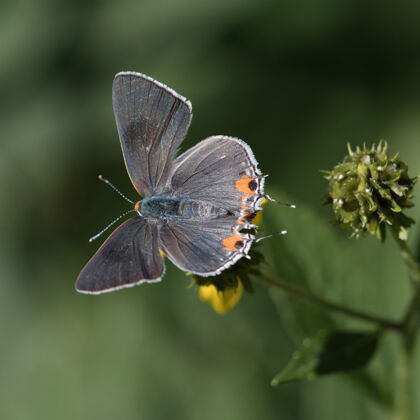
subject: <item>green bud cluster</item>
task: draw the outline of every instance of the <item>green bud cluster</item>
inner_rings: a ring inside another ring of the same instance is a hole
[[[390,226],[398,235],[400,239],[407,239],[407,229],[414,221],[403,213],[403,209],[413,207],[412,193],[417,177],[411,179],[408,175],[408,168],[405,162],[396,155],[390,158],[387,154],[387,142],[380,141],[378,145],[374,145],[368,149],[365,144],[362,148],[358,147],[353,151],[348,143],[348,154],[341,163],[337,164],[332,171],[324,171],[325,177],[329,182],[329,193],[326,204],[331,204],[338,223],[344,228],[351,228],[353,232],[352,236],[375,234],[382,241],[385,237],[385,225]]]

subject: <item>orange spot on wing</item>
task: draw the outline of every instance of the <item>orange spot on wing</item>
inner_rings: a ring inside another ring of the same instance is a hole
[[[226,250],[233,251],[238,251],[238,249],[236,246],[236,245],[238,242],[242,242],[243,244],[243,240],[242,237],[238,235],[233,235],[235,236],[228,237],[222,240],[222,244],[224,245]]]
[[[256,183],[255,179],[249,177],[243,176],[243,177],[235,182],[236,187],[239,191],[244,193],[248,195],[252,195],[256,193],[255,189],[251,189],[250,186],[252,187],[252,185]]]
[[[139,211],[140,203],[141,203],[139,200],[137,203],[136,201],[134,208],[137,213]]]

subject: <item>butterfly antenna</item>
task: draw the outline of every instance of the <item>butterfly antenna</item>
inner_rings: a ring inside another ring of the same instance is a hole
[[[286,230],[282,230],[282,231],[275,232],[271,234],[258,238],[254,241],[257,243],[265,239],[278,235],[284,235],[288,232]]]
[[[127,201],[131,203],[132,204],[134,204],[134,202],[128,198],[115,187],[109,180],[105,178],[101,175],[98,175],[98,179],[103,182],[107,184],[108,185],[123,198]]]
[[[267,200],[274,203],[284,205],[292,208],[296,208],[296,206],[294,204],[278,201],[272,198],[268,195],[264,195],[263,197]]]
[[[122,218],[128,214],[132,212],[136,212],[136,210],[132,209],[124,213],[118,217],[109,224],[101,231],[89,239],[89,242],[92,242],[99,237],[112,226],[118,221]]]

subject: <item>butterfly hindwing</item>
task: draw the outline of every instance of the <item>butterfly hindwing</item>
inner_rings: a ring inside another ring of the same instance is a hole
[[[192,117],[190,102],[176,93],[171,89],[147,76],[132,72],[121,72],[116,75],[113,84],[113,106],[124,158],[129,176],[138,193],[142,196],[147,196],[159,192],[166,183],[176,151],[186,134]]]
[[[161,227],[160,234],[162,249],[171,261],[182,270],[203,276],[215,275],[231,265],[245,254],[249,249],[251,245],[253,236],[246,234],[242,234],[232,230],[236,223],[237,219],[235,216],[228,216],[218,219],[210,219],[205,221],[197,220],[181,220],[175,219],[169,220]]]
[[[217,274],[248,253],[254,237],[249,233],[242,233],[244,229],[253,229],[252,219],[261,208],[260,204],[263,199],[263,179],[250,149],[245,143],[235,138],[224,136],[213,136],[201,142],[177,158],[173,166],[169,184],[174,195],[183,199],[209,204],[227,212],[224,216],[211,219],[168,219],[160,231],[162,246],[165,252],[175,265],[186,271],[205,276]]]
[[[156,223],[150,223],[139,215],[126,221],[113,232],[85,266],[79,276],[75,288],[80,292],[84,293],[97,294],[143,283],[159,281],[164,272],[164,262],[159,250],[158,227]]]

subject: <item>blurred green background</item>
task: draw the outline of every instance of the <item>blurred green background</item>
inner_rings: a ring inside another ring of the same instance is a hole
[[[102,240],[90,245],[87,239],[128,208],[125,203],[96,178],[100,172],[134,200],[136,196],[125,171],[111,104],[111,86],[114,74],[122,70],[139,71],[167,84],[193,103],[194,119],[182,150],[215,133],[240,137],[252,147],[264,173],[271,174],[265,186],[275,198],[297,202],[298,210],[268,205],[262,231],[289,230],[287,238],[276,237],[264,244],[271,269],[279,271],[292,260],[300,261],[315,291],[337,301],[396,318],[403,313],[410,292],[405,269],[393,243],[380,244],[375,239],[348,240],[349,233],[333,229],[329,209],[321,207],[327,186],[318,170],[331,168],[346,154],[346,140],[354,145],[387,139],[391,153],[399,152],[409,165],[411,176],[420,173],[420,6],[419,2],[227,0],[197,1],[130,0],[112,1],[2,0],[0,7],[0,182],[1,186],[0,209],[0,418],[5,419],[314,419],[384,419],[389,414],[353,381],[341,376],[271,388],[270,379],[285,365],[297,343],[289,322],[295,310],[320,311],[284,295],[271,299],[268,289],[256,283],[256,294],[247,294],[231,313],[221,317],[199,299],[191,280],[169,263],[163,282],[95,297],[74,292],[75,277]],[[393,389],[392,362],[396,346],[391,337],[372,364],[387,389]],[[419,236],[417,225],[411,230],[410,244]],[[418,220],[418,206],[408,214]],[[325,244],[326,253],[320,255],[319,244]],[[413,371],[420,373],[418,360]],[[420,392],[420,381],[413,390]]]

